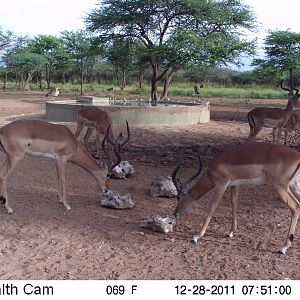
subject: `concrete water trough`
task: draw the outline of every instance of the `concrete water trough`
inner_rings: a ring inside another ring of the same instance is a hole
[[[55,101],[50,101],[46,102],[46,119],[49,120],[63,122],[72,122],[76,121],[77,111],[84,105],[94,105],[106,111],[111,115],[112,119],[115,124],[123,124],[127,120],[131,124],[167,124],[171,125],[190,124],[196,124],[209,122],[210,118],[210,109],[208,101],[199,101],[195,103],[189,102],[166,102],[162,101],[154,105],[148,101],[114,100],[107,98],[86,97],[79,97],[75,100]]]

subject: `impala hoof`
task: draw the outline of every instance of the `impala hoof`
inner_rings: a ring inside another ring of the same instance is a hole
[[[7,208],[7,210],[8,214],[12,214],[13,212],[12,208],[8,207],[10,208]]]
[[[192,244],[196,244],[198,242],[199,236],[193,236],[190,241]]]
[[[286,251],[287,248],[283,246],[283,248],[282,246],[278,252],[280,255],[285,255]]]

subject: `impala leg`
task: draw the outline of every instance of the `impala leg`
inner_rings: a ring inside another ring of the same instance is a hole
[[[281,254],[285,254],[286,250],[290,247],[294,238],[294,234],[300,212],[300,204],[298,200],[295,196],[291,191],[289,187],[283,187],[279,185],[273,183],[273,185],[275,189],[278,193],[282,200],[287,204],[291,211],[292,215],[287,237],[284,244],[279,251]],[[299,186],[297,188],[299,191]]]
[[[82,122],[77,121],[77,128],[75,134],[74,134],[76,138],[78,138],[84,127],[84,123]]]
[[[273,140],[273,144],[274,144],[276,139],[276,135],[278,134],[278,128],[274,127],[272,131]]]
[[[211,203],[210,208],[208,212],[207,216],[202,226],[199,237],[202,237],[203,237],[205,233],[212,216],[223,196],[227,187],[227,185],[225,186],[223,186],[216,188],[214,198]],[[198,237],[194,237],[196,242]]]
[[[70,210],[71,208],[67,202],[66,191],[66,167],[67,159],[59,157],[58,157],[56,165],[57,169],[58,183],[58,190],[59,202],[63,204],[65,206],[66,210]]]
[[[281,135],[282,131],[282,128],[280,127],[278,128],[277,129],[277,144],[281,143],[280,142]]]
[[[0,171],[0,200],[7,210],[8,213],[12,213],[13,211],[9,204],[6,185],[7,177],[9,174],[16,166],[23,156],[10,156],[10,157],[7,155],[6,159]]]
[[[284,145],[287,145],[287,137],[288,133],[285,129],[284,134]]]
[[[228,234],[229,237],[233,237],[233,234],[234,232],[237,228],[237,211],[238,199],[239,191],[238,186],[232,186],[231,189],[231,195],[232,213],[232,221],[231,228]]]
[[[100,156],[100,131],[99,133],[96,129],[96,141],[97,155],[98,159]]]
[[[84,137],[84,143],[87,148],[88,148],[88,141],[93,131],[93,128],[89,127],[88,126],[86,133]]]
[[[255,126],[252,128],[250,128],[250,132],[248,138],[247,137],[247,142],[248,142],[254,138],[255,138],[258,133],[259,133],[262,128],[262,125],[258,124],[260,125]]]

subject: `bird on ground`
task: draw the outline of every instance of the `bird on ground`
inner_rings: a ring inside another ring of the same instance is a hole
[[[48,97],[52,96],[52,101],[54,101],[54,98],[58,96],[60,91],[58,87],[56,87],[56,88],[49,91],[46,95],[46,97]]]
[[[196,84],[194,87],[194,91],[196,95],[199,95],[200,93],[200,91],[199,89],[200,89],[204,87],[202,84],[199,86],[199,88],[198,90],[198,87]]]

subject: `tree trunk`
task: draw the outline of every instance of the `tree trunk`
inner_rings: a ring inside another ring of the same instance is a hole
[[[17,91],[18,81],[18,75],[16,72],[15,79],[16,83],[15,88]]]
[[[80,95],[83,95],[83,87],[84,81],[83,66],[83,59],[81,59],[80,62],[81,75],[80,86],[81,84],[80,91]]]
[[[121,91],[123,91],[126,85],[126,72],[124,69],[122,72],[122,78]]]
[[[161,99],[161,100],[165,100],[167,98],[169,85],[170,85],[170,81],[172,80],[173,76],[175,73],[175,72],[173,69],[171,72],[167,74],[165,79],[164,82],[163,93]]]
[[[39,71],[38,75],[39,79],[39,89],[42,90],[42,75]]]
[[[151,100],[157,100],[158,98],[157,87],[158,89],[158,81],[157,77],[158,71],[158,66],[156,64],[152,64],[152,71],[151,88]]]
[[[121,87],[119,76],[119,71],[117,67],[115,71],[118,87],[119,85],[120,89]]]
[[[51,82],[50,77],[50,66],[48,62],[45,67],[46,69],[46,76],[47,88],[50,89],[50,82],[51,84],[50,80]]]
[[[7,82],[8,76],[8,72],[9,71],[5,70],[4,80],[2,88],[3,89],[4,89],[5,91]]]
[[[138,78],[139,88],[140,89],[142,89],[144,76],[144,71],[142,70],[140,70]]]
[[[151,100],[157,100],[159,96],[158,95],[157,89],[158,87],[158,82],[157,80],[152,78],[151,87]]]
[[[62,81],[64,85],[66,82],[65,69],[63,66],[62,71]]]
[[[24,91],[25,89],[30,82],[31,82],[32,78],[32,74],[33,73],[29,72],[28,71],[26,81],[23,87]]]

